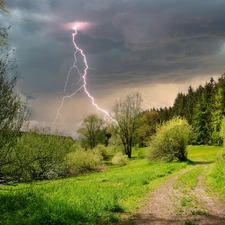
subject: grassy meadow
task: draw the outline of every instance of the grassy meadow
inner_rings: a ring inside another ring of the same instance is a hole
[[[147,193],[151,191],[167,176],[186,167],[186,163],[154,164],[150,164],[144,159],[129,160],[131,161],[125,167],[114,167],[104,172],[93,173],[70,178],[51,181],[36,182],[31,184],[20,184],[16,186],[8,186],[0,187],[0,209],[1,213],[0,224],[94,224],[116,222],[119,220],[117,213],[133,212],[137,206],[139,201],[143,199]]]
[[[190,166],[189,163],[150,163],[143,159],[135,157],[129,161],[127,165],[122,167],[110,166],[105,171],[81,175],[71,178],[61,179],[50,181],[41,181],[25,184],[0,186],[0,209],[1,215],[0,220],[0,224],[8,225],[13,224],[104,224],[117,223],[120,219],[120,213],[124,214],[134,212],[140,202],[144,199],[147,194],[155,189],[164,180],[170,175]],[[189,146],[189,159],[193,161],[202,162],[210,162],[216,159],[216,154],[222,147]],[[212,165],[209,185],[212,185],[215,181],[212,174],[215,173],[215,169]],[[197,169],[193,174],[188,174],[185,176],[195,177],[201,171]],[[184,183],[188,178],[180,179],[180,183]],[[191,179],[193,183],[184,185],[195,185],[195,179]],[[137,149],[136,156],[140,153],[141,149]]]
[[[188,159],[198,163],[205,162],[214,162],[216,160],[216,156],[219,151],[223,149],[223,147],[219,146],[188,146]]]
[[[190,160],[192,160],[200,164],[205,164],[210,163],[210,167],[205,176],[206,183],[208,187],[208,191],[213,195],[216,195],[216,197],[225,200],[225,158],[224,147],[218,146],[189,146],[188,149],[189,154],[188,155]]]

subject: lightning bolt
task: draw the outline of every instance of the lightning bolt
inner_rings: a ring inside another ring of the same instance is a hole
[[[72,66],[70,68],[68,72],[66,81],[64,86],[64,90],[63,92],[67,95],[63,96],[60,107],[58,109],[56,117],[53,123],[54,125],[56,121],[59,120],[62,122],[63,122],[61,113],[61,109],[63,108],[65,100],[72,97],[79,91],[82,89],[84,89],[84,90],[87,95],[91,100],[93,106],[98,110],[104,113],[104,115],[108,117],[112,122],[117,123],[117,121],[113,118],[110,115],[106,110],[104,110],[97,105],[94,98],[89,92],[87,88],[87,82],[86,80],[87,72],[89,68],[86,57],[86,55],[84,54],[82,49],[78,47],[75,41],[75,37],[77,34],[77,25],[75,25],[74,28],[74,33],[72,33],[72,39],[75,50],[74,57],[74,62]],[[70,75],[73,69],[76,69],[80,77],[79,81],[77,83],[73,83],[72,86],[75,85],[76,85],[82,82],[82,85],[71,94],[70,95],[66,93]],[[82,74],[77,66],[77,53],[81,53],[80,54],[83,58],[83,60],[85,67],[83,74]]]

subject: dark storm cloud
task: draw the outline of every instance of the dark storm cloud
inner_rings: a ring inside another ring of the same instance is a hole
[[[225,41],[225,1],[220,0],[107,0],[6,0],[11,9],[11,15],[0,14],[0,20],[3,24],[12,26],[9,37],[11,46],[16,49],[16,56],[21,75],[18,81],[22,94],[28,98],[29,108],[32,114],[31,119],[31,124],[36,125],[51,126],[63,95],[64,85],[69,68],[73,65],[74,47],[72,41],[72,30],[66,30],[62,28],[62,24],[78,21],[92,22],[94,26],[85,31],[78,31],[76,42],[83,50],[86,55],[90,67],[87,78],[87,87],[96,99],[96,103],[103,108],[110,108],[117,97],[122,97],[132,91],[139,91],[145,94],[145,98],[150,99],[148,107],[159,107],[167,105],[171,105],[178,91],[185,91],[185,87],[192,83],[196,88],[206,77],[217,76],[224,72]],[[82,90],[73,99],[66,101],[62,111],[62,118],[66,124],[59,123],[57,127],[64,128],[73,135],[77,125],[85,116],[96,111],[91,105],[90,100]],[[80,79],[78,75],[74,69],[68,81],[75,83]],[[84,69],[82,58],[78,56],[78,62],[80,70]],[[68,86],[69,91],[74,90],[75,86]]]
[[[71,37],[71,32],[62,30],[59,25],[66,22],[79,21],[87,21],[96,24],[88,31],[78,34],[77,41],[87,55],[89,63],[93,68],[91,81],[103,83],[112,82],[132,82],[133,78],[129,74],[140,74],[145,77],[145,82],[153,76],[157,75],[165,81],[165,74],[174,72],[179,77],[181,72],[189,74],[189,70],[194,72],[192,76],[209,72],[222,73],[223,65],[214,64],[216,55],[220,54],[225,40],[225,18],[224,14],[225,2],[218,0],[173,0],[88,0],[69,0],[65,1],[49,0],[32,1],[28,0],[8,0],[9,4],[12,9],[12,13],[17,10],[19,20],[13,22],[17,30],[13,31],[13,42],[18,49],[18,54],[22,72],[26,70],[24,77],[31,77],[25,85],[29,85],[31,90],[52,91],[59,89],[71,61],[72,50]],[[204,66],[210,62],[211,69],[204,72]]]

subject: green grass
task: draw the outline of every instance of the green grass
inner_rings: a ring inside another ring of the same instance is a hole
[[[188,159],[197,162],[212,162],[216,160],[216,154],[224,147],[218,146],[188,146],[187,151],[188,149]]]
[[[36,182],[32,184],[21,184],[17,186],[5,186],[0,188],[0,209],[1,215],[0,220],[0,224],[8,225],[13,224],[71,224],[106,224],[115,223],[119,221],[118,213],[128,212],[132,212],[136,209],[138,202],[144,198],[146,194],[154,189],[157,183],[162,180],[167,176],[186,167],[186,163],[154,164],[150,164],[145,160],[131,160],[127,166],[122,167],[112,168],[104,172],[88,174],[72,178],[57,180],[46,183],[46,181],[40,182]]]
[[[179,196],[178,202],[180,202],[180,206],[178,203],[175,207],[177,208],[178,213],[183,213],[184,210],[185,212],[185,208],[192,208],[192,213],[195,212],[197,205],[199,205],[199,203],[195,196],[192,192],[195,188],[197,185],[197,178],[200,174],[202,172],[203,168],[198,166],[198,167],[192,169],[181,176],[179,176],[175,184],[174,183],[174,188],[180,190],[182,194],[183,195]]]
[[[82,175],[76,177],[51,181],[41,181],[30,184],[20,184],[16,186],[0,186],[0,224],[9,225],[24,224],[60,224],[105,224],[118,223],[120,214],[134,212],[138,206],[138,202],[142,201],[148,193],[152,191],[164,180],[170,175],[186,167],[187,163],[170,163],[166,164],[160,163],[149,163],[144,159],[138,159],[143,156],[142,149],[134,149],[134,156],[125,167],[117,167],[113,166],[109,167],[107,171]],[[198,162],[210,162],[216,160],[216,154],[222,147],[196,146],[188,146],[188,158],[193,161]],[[196,185],[196,178],[201,171],[199,168],[194,168],[179,178],[177,185],[182,187],[184,192],[193,189]],[[222,168],[210,169],[210,178],[215,187],[224,186],[225,175],[225,167]],[[187,207],[192,202],[186,195],[187,199],[181,199],[182,207]],[[218,169],[224,172],[219,175]]]
[[[206,183],[208,187],[208,191],[220,198],[225,200],[225,163],[223,162],[218,162],[216,161],[219,152],[224,151],[224,147],[222,146],[188,146],[188,158],[193,161],[197,163],[208,163],[212,162],[212,165],[209,166],[209,169],[206,175],[205,174]]]
[[[197,178],[200,174],[202,171],[202,167],[196,167],[182,175],[181,177],[180,175],[175,185],[175,188],[182,188],[183,192],[185,189],[192,190],[196,187],[197,183]]]
[[[225,164],[219,163],[215,163],[210,169],[207,175],[207,183],[209,187],[210,187],[212,192],[219,194],[217,197],[218,197],[225,200]]]
[[[206,178],[209,189],[215,194],[216,193],[218,197],[224,200],[225,200],[225,150],[221,150],[217,156],[217,158],[216,162],[212,165],[210,169],[206,175]]]
[[[225,148],[222,146],[188,146],[188,158],[193,161],[197,163],[208,164],[206,163],[211,163],[213,164],[209,165],[209,169],[206,174],[205,176],[206,184],[208,188],[208,190],[206,190],[212,194],[217,196],[217,198],[225,199],[225,163],[219,162],[216,161],[218,153],[222,151]]]

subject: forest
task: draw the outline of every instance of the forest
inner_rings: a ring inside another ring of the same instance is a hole
[[[220,135],[220,131],[224,124],[223,122],[223,118],[225,114],[225,74],[223,74],[216,82],[212,77],[204,86],[200,85],[195,91],[190,85],[187,92],[188,93],[178,93],[175,99],[172,107],[168,107],[157,109],[152,109],[145,112],[146,116],[152,118],[150,117],[155,114],[157,123],[161,123],[169,120],[174,117],[179,116],[182,118],[185,118],[192,127],[192,131],[189,144],[204,145],[222,145],[222,138]]]

